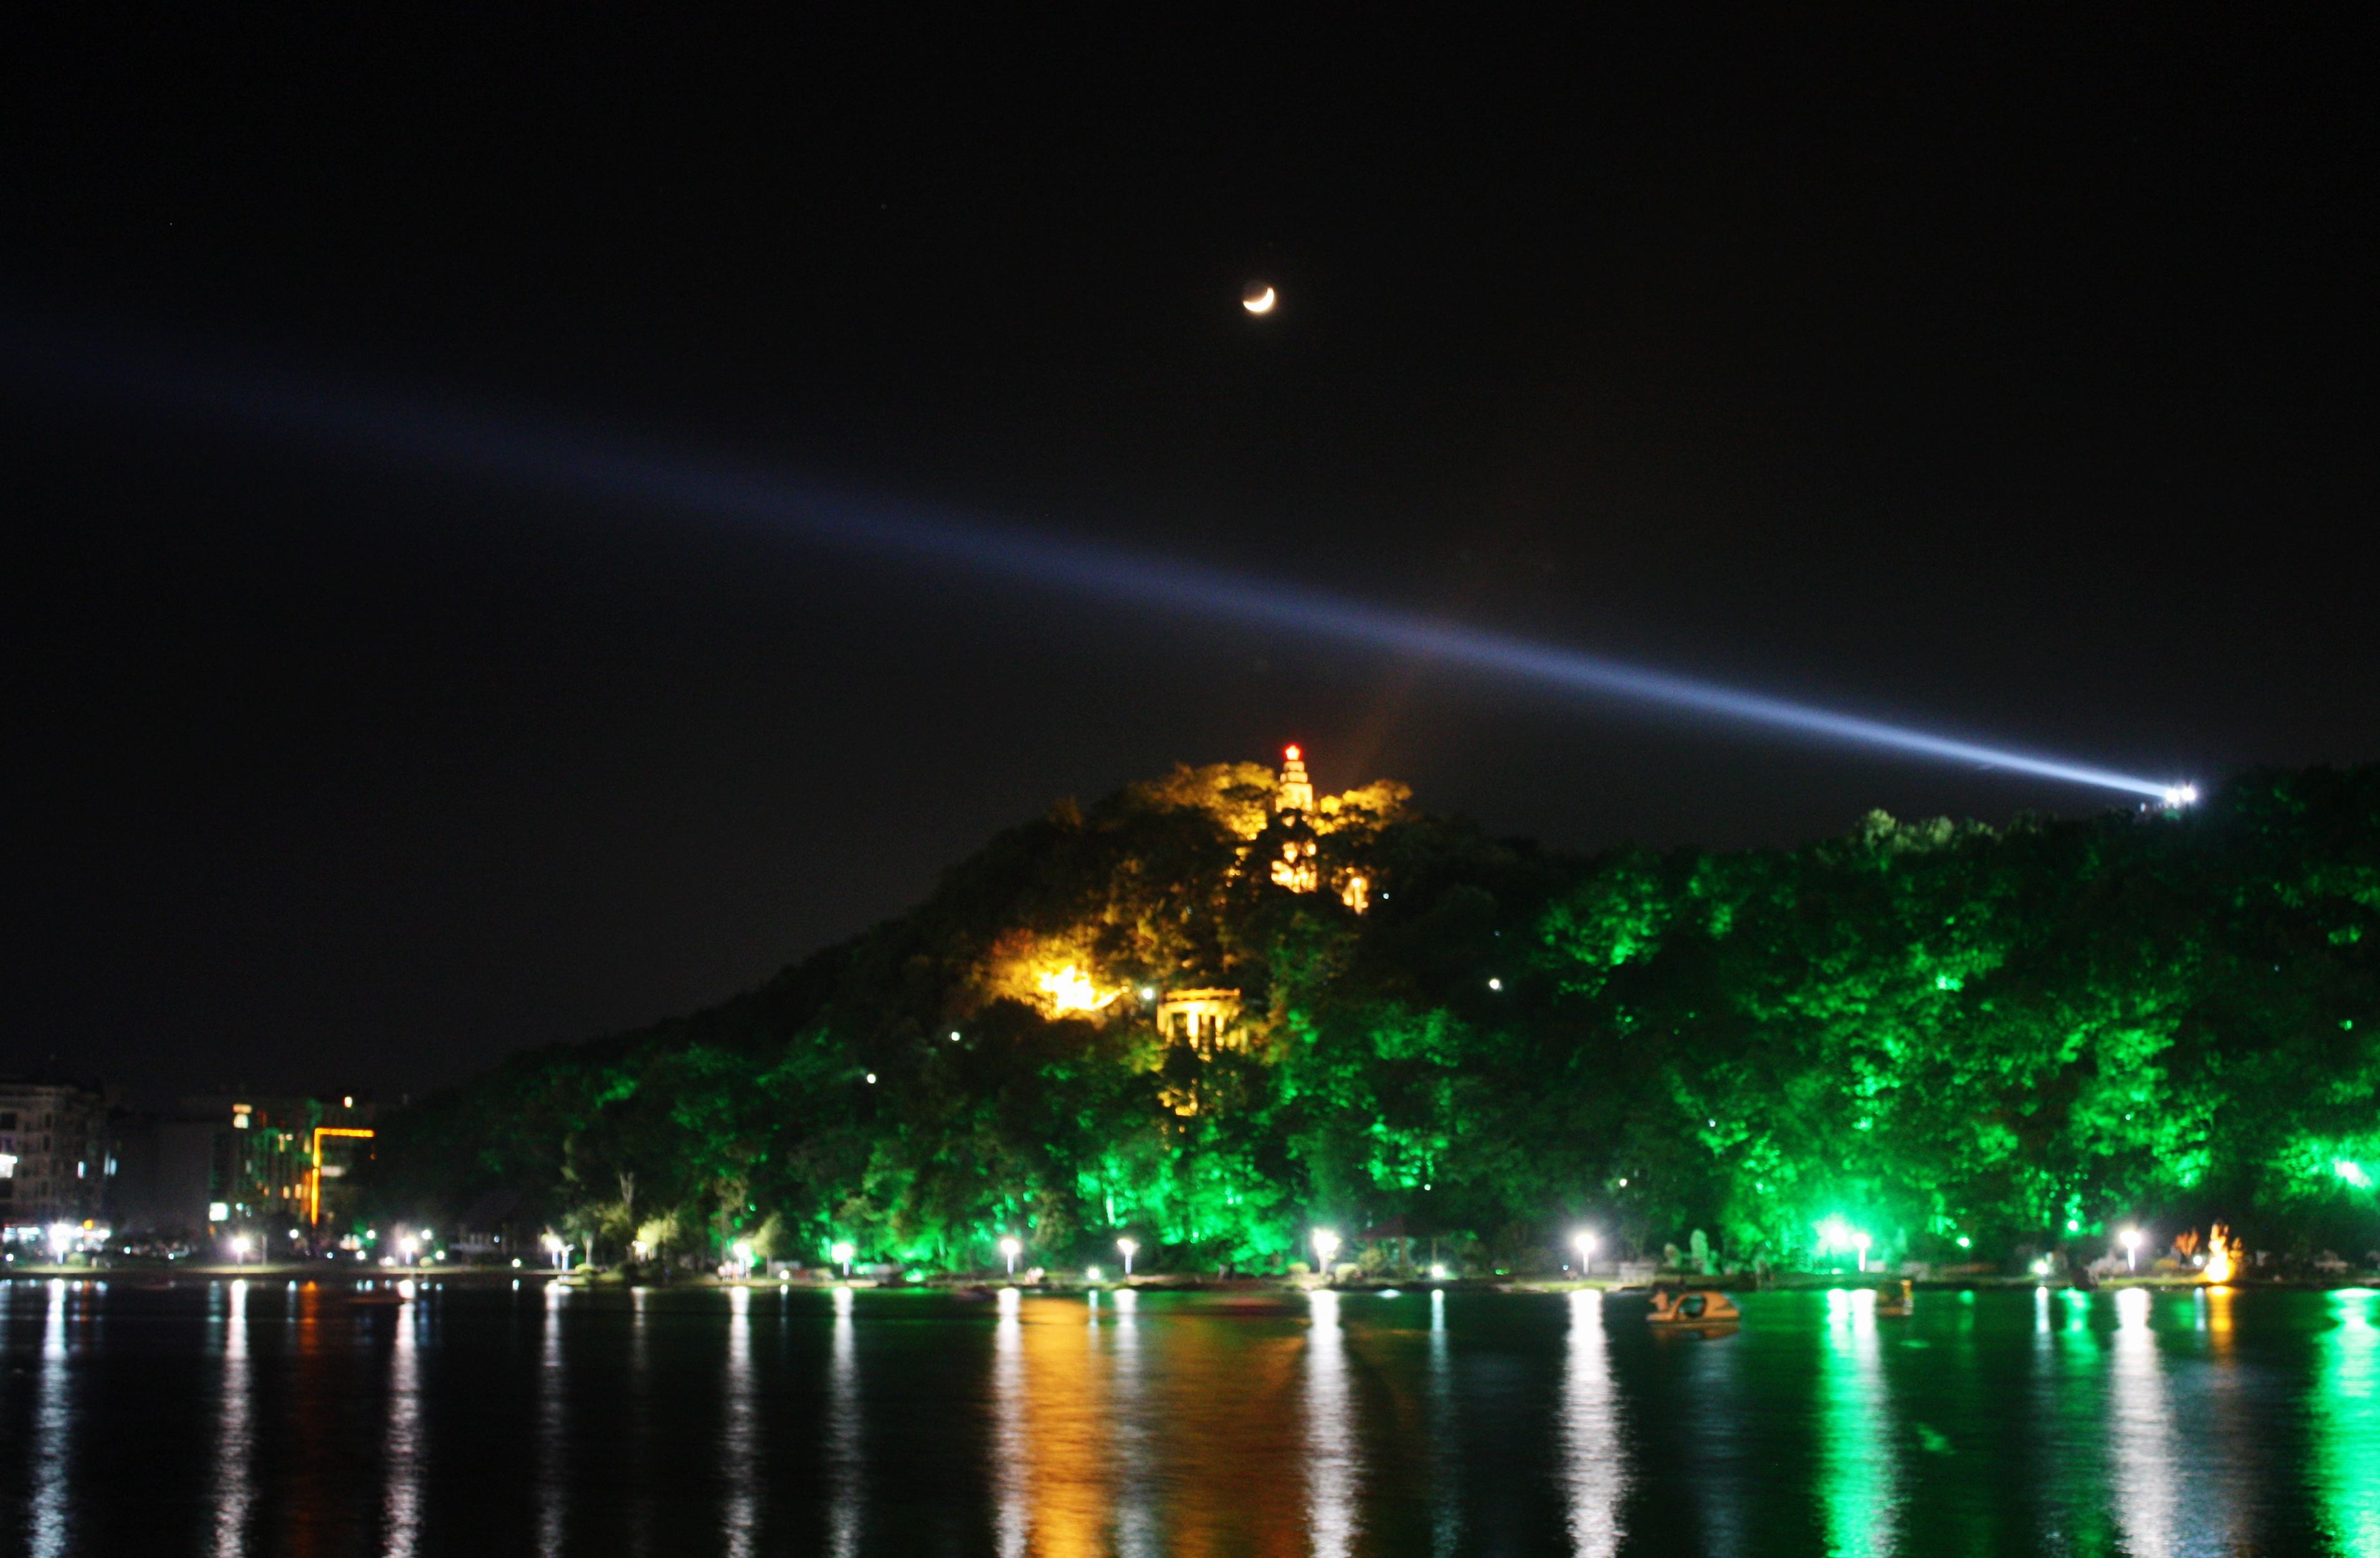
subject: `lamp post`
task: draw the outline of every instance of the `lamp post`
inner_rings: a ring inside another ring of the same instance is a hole
[[[851,1266],[856,1254],[856,1247],[851,1241],[842,1240],[833,1244],[831,1249],[831,1258],[842,1267],[844,1276],[848,1279],[851,1274]]]
[[[244,1265],[251,1247],[250,1237],[244,1233],[236,1235],[230,1240],[237,1265]]]
[[[1866,1264],[1867,1256],[1872,1242],[1871,1236],[1864,1232],[1854,1234],[1852,1241],[1857,1252],[1859,1271],[1864,1274],[1867,1269]]]
[[[406,1263],[412,1264],[420,1248],[419,1238],[411,1234],[407,1234],[401,1237],[398,1242],[399,1252]]]
[[[1116,1239],[1116,1247],[1123,1258],[1125,1279],[1129,1280],[1133,1273],[1133,1262],[1139,1247],[1135,1240],[1128,1237]]]
[[[1581,1257],[1582,1277],[1590,1275],[1592,1261],[1599,1241],[1597,1234],[1592,1229],[1581,1229],[1573,1235],[1572,1242]]]
[[[749,1240],[738,1240],[732,1247],[732,1253],[739,1268],[739,1275],[748,1281],[755,1258],[754,1247]]]
[[[1333,1260],[1342,1244],[1341,1238],[1333,1230],[1318,1228],[1312,1236],[1312,1241],[1326,1281],[1331,1280],[1333,1274]]]
[[[2121,1232],[2119,1238],[2127,1252],[2128,1274],[2137,1274],[2137,1251],[2143,1240],[2143,1235],[2137,1227],[2128,1227]]]
[[[999,1249],[1005,1259],[1008,1275],[1013,1278],[1015,1273],[1016,1262],[1022,1249],[1021,1241],[1011,1236],[1002,1238],[999,1242]]]

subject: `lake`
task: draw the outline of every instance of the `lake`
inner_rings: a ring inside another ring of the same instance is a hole
[[[1655,1335],[1640,1296],[1415,1291],[1256,1298],[1154,1293],[967,1298],[934,1293],[408,1285],[405,1292],[273,1279],[151,1286],[128,1281],[0,1281],[0,1552],[35,1554],[1012,1554],[2131,1553],[2338,1552],[2380,1558],[2380,1293],[1921,1292],[1912,1318],[1878,1318],[1866,1293],[1752,1294],[1732,1335]]]

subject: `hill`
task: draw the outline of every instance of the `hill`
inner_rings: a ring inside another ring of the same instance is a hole
[[[380,1217],[452,1218],[492,1190],[610,1261],[633,1247],[716,1255],[733,1238],[804,1260],[848,1238],[867,1256],[935,1268],[984,1267],[1006,1234],[1048,1263],[1110,1261],[1121,1234],[1169,1264],[1277,1269],[1324,1223],[1350,1232],[1395,1219],[1481,1263],[1524,1267],[1558,1260],[1564,1227],[1592,1221],[1613,1245],[1657,1247],[1702,1228],[1730,1258],[1800,1262],[1855,1228],[1885,1257],[2011,1259],[2069,1239],[2095,1252],[2119,1224],[2170,1233],[2220,1216],[2279,1252],[2380,1247],[2380,767],[2245,775],[2193,808],[1985,827],[1872,816],[1852,836],[1788,851],[1561,854],[1413,812],[1394,783],[1316,801],[1254,764],[1179,771],[1010,830],[950,872],[927,903],[713,1009],[601,1043],[530,1053],[391,1122],[370,1191]]]

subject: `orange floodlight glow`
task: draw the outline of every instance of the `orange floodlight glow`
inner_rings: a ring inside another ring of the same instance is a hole
[[[311,1146],[311,1163],[307,1191],[309,1202],[309,1226],[319,1226],[322,1163],[322,1144],[324,1137],[339,1137],[370,1139],[376,1135],[373,1129],[361,1128],[318,1127],[313,1129]]]

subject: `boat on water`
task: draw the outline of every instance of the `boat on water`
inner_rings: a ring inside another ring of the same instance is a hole
[[[1742,1310],[1725,1293],[1703,1290],[1682,1290],[1658,1286],[1653,1290],[1647,1322],[1655,1328],[1680,1330],[1714,1330],[1741,1323]]]

